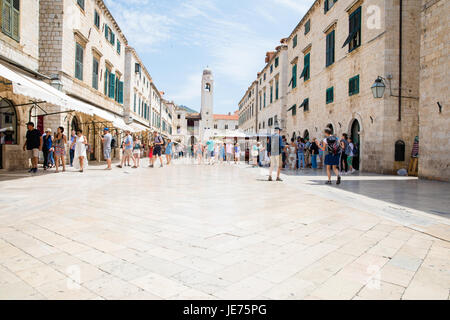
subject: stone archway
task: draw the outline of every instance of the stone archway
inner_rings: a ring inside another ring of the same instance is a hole
[[[363,167],[363,163],[364,147],[363,141],[364,137],[363,132],[362,120],[359,114],[355,114],[348,124],[348,129],[347,131],[349,136],[352,140],[356,148],[356,154],[353,160],[353,167],[356,169],[361,171]]]

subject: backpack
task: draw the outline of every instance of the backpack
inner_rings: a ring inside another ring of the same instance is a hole
[[[116,148],[117,142],[115,138],[113,137],[112,136],[111,143],[111,149]]]
[[[340,149],[339,142],[337,138],[333,136],[331,136],[326,139],[327,145],[327,150],[329,154],[336,155],[339,153]]]

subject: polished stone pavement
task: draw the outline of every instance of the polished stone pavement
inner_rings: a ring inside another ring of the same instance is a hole
[[[369,192],[348,189],[352,179],[363,186],[365,176],[348,177],[341,188],[324,186],[321,174],[283,174],[284,182],[266,182],[266,169],[252,169],[245,165],[222,165],[212,166],[177,163],[165,168],[117,169],[109,172],[93,165],[83,174],[72,172],[32,176],[22,173],[2,174],[0,185],[0,299],[449,299],[450,279],[450,236],[449,219],[444,216],[448,209],[432,208],[440,214],[432,214],[427,210],[393,201]],[[397,186],[402,190],[402,180],[396,180]],[[373,175],[372,180],[388,178]],[[370,187],[382,193],[383,187]],[[436,196],[435,201],[449,201]]]

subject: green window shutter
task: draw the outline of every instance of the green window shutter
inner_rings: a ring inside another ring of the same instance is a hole
[[[270,103],[274,102],[273,101],[273,86],[271,86],[270,89]]]
[[[264,107],[266,107],[266,92],[264,92]]]
[[[92,79],[92,86],[94,89],[98,89],[98,77],[99,65],[98,61],[94,58],[93,57],[93,62]]]
[[[109,73],[107,69],[105,69],[104,84],[104,92],[105,96],[107,95],[108,87],[108,85]]]
[[[292,87],[293,89],[296,88],[297,72],[297,64],[295,64],[292,68]]]
[[[304,112],[309,111],[309,98],[306,98],[304,101]]]
[[[276,84],[275,95],[275,99],[278,100],[279,98],[279,80],[276,80]]]
[[[349,79],[349,96],[355,95],[359,93],[359,75],[358,75],[354,77]]]
[[[275,59],[275,68],[278,67],[279,63],[279,59],[277,56]]]
[[[325,0],[324,3],[324,13],[326,14],[328,11],[329,0]]]
[[[327,34],[326,41],[326,65],[327,67],[333,64],[335,60],[335,30],[334,30]]]
[[[12,35],[11,28],[11,19],[12,21],[11,12],[12,7],[11,2],[13,0],[2,0],[2,31],[6,34],[10,36]]]
[[[333,87],[326,89],[326,103],[328,104],[333,102],[334,100],[334,87]]]
[[[20,9],[18,0],[13,0],[13,5],[11,15],[11,35],[14,40],[19,41],[20,39],[20,14],[19,9]]]
[[[97,11],[98,10],[94,10],[94,23],[97,28],[101,27],[100,26],[100,17]]]
[[[75,63],[75,77],[80,80],[83,80],[83,57],[84,51],[81,45],[77,43],[76,44]]]
[[[309,53],[305,55],[304,60],[305,70],[304,81],[309,80],[310,78],[310,53]]]
[[[311,20],[308,20],[305,24],[305,31],[304,33],[305,35],[308,34],[310,30]]]
[[[294,49],[297,45],[297,35],[295,35],[295,37],[293,39],[293,47]]]
[[[121,52],[121,45],[120,41],[117,41],[117,51],[119,55]]]
[[[109,27],[106,23],[105,25],[105,37],[108,41],[109,39]]]
[[[115,91],[115,74],[111,73],[110,73],[109,78],[109,86],[108,97],[114,99]]]

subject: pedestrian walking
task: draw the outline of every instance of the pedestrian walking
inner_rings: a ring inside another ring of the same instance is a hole
[[[240,145],[238,142],[236,142],[234,148],[234,159],[236,165],[240,159],[241,150]]]
[[[73,167],[73,163],[75,151],[75,144],[74,144],[76,137],[76,132],[77,131],[73,130],[71,132],[70,145],[72,146],[73,144],[73,147],[71,147],[69,149],[70,162],[70,166]]]
[[[42,148],[44,160],[43,168],[46,170],[50,167],[51,167],[51,153],[53,149],[52,145],[53,143],[53,138],[52,131],[49,127],[43,136],[43,148]]]
[[[153,149],[152,166],[153,167],[154,167],[154,163],[157,157],[158,159],[159,157],[160,164],[160,168],[164,167],[163,166],[162,153],[162,146],[164,145],[164,141],[162,137],[159,135],[157,131],[154,131],[153,136],[154,145]]]
[[[303,138],[299,137],[298,136],[297,143],[297,151],[298,163],[297,165],[298,169],[303,168],[301,169],[306,169],[305,156],[305,149],[306,147]]]
[[[54,149],[55,159],[56,173],[58,173],[59,171],[60,160],[63,168],[62,172],[66,172],[66,165],[65,161],[66,153],[67,138],[64,134],[64,127],[58,127],[57,130],[53,145]]]
[[[272,176],[272,172],[276,167],[277,172],[277,176],[276,181],[282,181],[280,177],[280,172],[283,165],[282,158],[282,153],[285,148],[283,142],[281,135],[281,128],[275,127],[275,132],[270,138],[268,137],[269,142],[267,146],[267,151],[270,158],[270,162],[269,177],[268,181],[273,181]]]
[[[259,146],[259,142],[253,144],[251,152],[252,159],[252,163],[253,167],[257,167],[258,165]]]
[[[310,146],[309,149],[311,156],[311,165],[313,169],[318,169],[317,158],[319,154],[319,147],[318,142],[316,138],[315,137],[312,141]]]
[[[165,151],[165,153],[167,165],[170,165],[171,163],[173,151],[173,142],[169,138]]]
[[[25,142],[23,146],[23,151],[28,151],[28,156],[32,164],[32,168],[28,171],[31,173],[37,173],[38,165],[39,151],[41,151],[43,146],[43,141],[42,136],[39,130],[35,129],[33,122],[27,122],[27,129],[26,138]]]
[[[335,136],[334,136],[329,128],[324,130],[326,138],[323,141],[324,150],[325,154],[325,163],[327,172],[328,180],[326,184],[332,185],[331,178],[331,170],[333,170],[338,178],[336,183],[338,186],[341,182],[341,178],[340,173],[338,168],[340,160],[340,150],[339,139]]]
[[[286,148],[283,148],[282,151],[282,168],[283,170],[286,166],[287,159]],[[285,136],[282,136],[282,138],[283,146],[287,146],[288,145],[287,140]]]
[[[140,139],[138,137],[134,137],[133,142],[133,156],[135,159],[135,165],[137,168],[140,167],[140,160],[141,156],[142,146]]]
[[[230,162],[233,158],[233,145],[231,143],[227,143],[226,146],[226,155],[227,153],[226,158],[227,162]]]
[[[347,139],[348,143],[346,151],[347,157],[347,164],[349,169],[349,173],[352,174],[356,171],[353,167],[353,159],[355,152],[355,147],[352,139],[350,138]]]
[[[87,153],[88,142],[81,129],[78,129],[76,133],[76,138],[74,142],[75,148],[73,167],[77,170],[82,173],[83,173],[85,168],[86,170],[88,166]]]
[[[206,143],[207,152],[208,160],[208,164],[211,165],[214,163],[214,156],[215,158],[214,149],[215,145],[214,140],[213,141],[210,137]]]
[[[122,168],[128,161],[129,164],[130,158],[133,160],[133,167],[131,167],[135,169],[137,168],[136,163],[136,159],[134,158],[133,151],[133,139],[131,135],[131,131],[129,130],[125,130],[126,135],[123,142],[123,154],[121,164],[116,167]]]
[[[340,141],[341,151],[340,168],[341,174],[344,175],[348,172],[347,153],[346,154],[348,143],[348,135],[345,133],[343,133],[341,138]]]
[[[296,167],[296,162],[298,150],[298,146],[296,142],[295,143],[295,138],[291,138],[291,142],[288,147],[287,151],[288,159],[289,166],[291,170],[294,170]]]
[[[112,146],[112,140],[113,140],[112,136],[109,131],[109,128],[104,128],[103,132],[103,136],[101,135],[102,142],[103,144],[103,153],[105,160],[107,163],[107,168],[104,170],[112,170],[112,162],[111,158]]]

